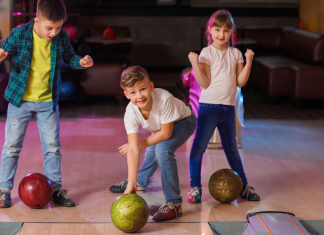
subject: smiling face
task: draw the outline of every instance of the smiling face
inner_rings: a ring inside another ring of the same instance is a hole
[[[212,45],[219,48],[226,47],[226,43],[230,40],[230,35],[231,37],[232,30],[224,26],[222,27],[212,26],[214,27],[209,28],[209,33],[210,33],[213,40],[213,41]]]
[[[58,21],[54,22],[43,18],[37,18],[36,16],[35,20],[34,29],[38,36],[42,38],[47,40],[51,40],[59,33],[61,29],[63,24],[63,20]]]
[[[124,93],[127,98],[127,99],[131,100],[132,103],[137,106],[142,110],[146,110],[150,108],[152,104],[152,100],[151,93],[154,89],[154,85],[153,82],[151,82],[146,78],[142,80],[137,82],[134,86],[130,87],[125,87],[124,89]]]

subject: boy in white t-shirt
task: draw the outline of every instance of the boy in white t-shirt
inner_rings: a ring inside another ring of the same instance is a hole
[[[121,86],[124,90],[124,94],[130,101],[126,109],[124,120],[125,126],[128,136],[128,143],[119,147],[120,153],[127,156],[128,168],[128,179],[110,187],[110,191],[117,193],[134,193],[145,190],[150,178],[159,166],[161,173],[162,187],[166,202],[152,218],[157,221],[163,221],[173,219],[182,214],[182,207],[181,209],[182,198],[180,194],[177,165],[174,152],[187,141],[187,140],[195,131],[197,120],[190,107],[186,106],[183,102],[171,95],[168,91],[161,89],[154,89],[154,84],[150,80],[146,70],[138,66],[131,66],[122,73],[121,80]],[[139,141],[138,130],[139,125],[153,133],[149,138]],[[146,148],[144,163],[139,171],[140,151],[141,148]]]

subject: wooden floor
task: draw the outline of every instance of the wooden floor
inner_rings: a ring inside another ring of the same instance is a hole
[[[186,142],[176,153],[180,179],[181,193],[184,199],[183,208],[183,216],[166,223],[155,223],[151,218],[164,202],[159,171],[153,176],[146,192],[140,195],[148,202],[150,209],[150,218],[148,224],[138,234],[174,234],[207,235],[212,234],[207,221],[244,221],[247,213],[258,211],[285,211],[295,213],[297,218],[303,220],[324,220],[324,202],[323,198],[324,186],[324,158],[323,149],[324,121],[260,120],[246,120],[243,142],[244,147],[240,152],[250,185],[256,188],[262,199],[260,202],[249,202],[239,199],[231,204],[222,204],[216,201],[210,196],[207,185],[210,175],[218,169],[229,167],[224,154],[222,150],[207,150],[203,162],[203,199],[202,204],[189,204],[186,200],[189,184],[189,157],[192,139]],[[13,207],[0,210],[0,222],[25,222],[20,235],[57,234],[89,234],[93,235],[102,234],[124,234],[112,224],[110,216],[110,206],[118,195],[112,193],[108,190],[110,185],[124,180],[127,175],[126,158],[118,153],[117,148],[127,140],[122,118],[97,118],[93,117],[86,118],[61,120],[61,127],[63,187],[70,190],[70,195],[78,205],[73,208],[65,208],[50,204],[43,209],[30,209],[21,202],[18,196],[17,190],[19,182],[25,175],[35,172],[43,173],[42,150],[37,125],[35,121],[30,122],[19,162],[15,184],[12,194]],[[140,129],[140,138],[144,138],[150,134],[146,130]],[[3,130],[0,137],[0,145],[4,143]],[[5,123],[0,121],[0,130],[4,129]],[[143,160],[143,150],[140,158]]]

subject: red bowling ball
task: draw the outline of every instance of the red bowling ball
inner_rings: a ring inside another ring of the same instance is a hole
[[[24,177],[21,181],[19,185],[18,193],[20,198],[23,203],[29,207],[34,208],[39,208],[43,207],[49,203],[52,197],[53,193],[53,186],[51,182],[45,175],[38,173],[33,173]]]
[[[67,31],[69,40],[72,41],[76,39],[77,37],[78,31],[77,33],[77,28],[75,26],[67,24],[65,24],[64,23],[63,28]]]

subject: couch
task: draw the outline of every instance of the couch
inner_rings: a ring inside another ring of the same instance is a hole
[[[289,96],[298,104],[305,100],[324,100],[324,92],[321,90],[324,85],[324,35],[304,30],[289,27],[275,28],[253,27],[245,27],[243,30],[244,37],[257,41],[257,45],[251,45],[250,48],[255,51],[255,55],[251,71],[249,82],[253,85],[259,88],[271,97],[285,96]]]

